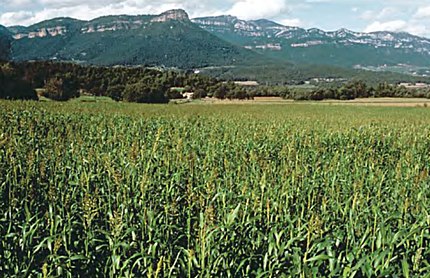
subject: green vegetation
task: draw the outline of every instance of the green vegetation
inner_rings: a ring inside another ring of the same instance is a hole
[[[237,18],[228,16],[221,16],[217,17],[198,18],[194,21],[202,28],[233,44],[251,48],[262,55],[297,64],[311,64],[342,67],[351,69],[357,67],[367,68],[376,67],[387,72],[397,67],[404,68],[410,65],[426,68],[428,71],[429,63],[429,51],[416,51],[420,49],[428,49],[429,40],[406,33],[392,32],[356,33],[345,29],[341,29],[333,32],[327,32],[315,28],[306,30],[301,28],[286,27],[274,22],[266,20],[248,21],[242,21]],[[407,43],[408,47],[403,48]]]
[[[38,98],[34,89],[32,88],[30,83],[24,79],[24,78],[16,68],[9,64],[4,64],[0,63],[0,99],[16,99],[37,100]]]
[[[12,102],[0,101],[0,272],[5,276],[90,277],[322,277],[427,277],[430,273],[430,187],[430,110],[423,108],[370,108],[298,104],[292,105],[143,105],[120,103],[62,103]]]
[[[430,82],[430,78],[390,72],[386,73],[355,70],[351,67],[359,67],[387,65],[379,68],[389,70],[400,63],[420,66],[421,70],[414,73],[428,74],[428,55],[407,50],[390,47],[376,48],[372,45],[347,45],[343,42],[306,48],[294,48],[289,45],[302,42],[300,38],[304,40],[319,41],[318,34],[309,35],[305,29],[295,30],[290,39],[277,38],[276,33],[261,37],[248,36],[236,31],[233,23],[227,31],[223,25],[214,26],[216,31],[208,32],[186,19],[155,23],[150,21],[156,16],[130,16],[124,15],[102,17],[89,21],[82,21],[69,18],[59,18],[46,21],[27,27],[18,26],[6,29],[8,42],[4,48],[7,53],[13,53],[7,57],[15,61],[65,61],[88,65],[109,66],[123,65],[130,66],[155,66],[163,68],[177,68],[186,70],[201,69],[204,73],[223,80],[256,80],[263,84],[273,85],[298,84],[313,78],[341,78],[348,79],[355,78],[365,80],[373,85],[382,82],[394,83],[403,82]],[[68,30],[63,35],[38,38],[24,38],[12,41],[10,34],[25,33],[61,26]],[[282,50],[246,50],[244,46],[278,44],[282,45]],[[268,26],[280,26],[272,22],[261,20],[257,23],[266,31]],[[412,40],[420,41],[420,39],[406,34],[394,34],[398,38],[405,35],[404,40]],[[2,48],[2,30],[0,26],[0,61]]]
[[[10,59],[10,51],[12,39],[10,32],[7,29],[7,28],[1,25],[0,26],[0,61],[6,60]]]
[[[46,81],[42,95],[47,98],[58,101],[66,101],[70,99],[75,98],[80,96],[78,89],[78,86],[74,80],[70,75],[63,78],[59,77],[53,77]]]
[[[272,52],[271,54],[276,57],[281,57],[299,64],[308,64],[312,63],[320,65],[328,65],[348,68],[352,68],[357,65],[377,66],[386,64],[393,65],[408,63],[409,64],[419,66],[429,67],[429,55],[426,53],[421,53],[410,51],[405,51],[405,49],[396,49],[393,47],[385,47],[377,48],[373,45],[347,45],[333,44],[331,45],[323,45],[308,47],[300,47],[296,48],[292,47],[286,47],[280,52]],[[288,46],[292,41],[283,44]]]
[[[239,65],[232,67],[210,67],[201,69],[201,73],[223,80],[255,80],[262,84],[274,86],[277,85],[299,85],[314,78],[325,79],[353,79],[364,80],[370,85],[375,86],[380,83],[386,82],[392,84],[405,82],[412,83],[422,82],[426,83],[430,83],[430,78],[405,74],[390,72],[379,72],[363,70],[356,70],[338,67],[312,64],[304,64],[296,65],[289,63],[281,63],[268,60],[261,64],[257,63],[244,65]]]
[[[71,63],[43,62],[27,62],[23,63],[0,63],[0,82],[5,83],[0,90],[8,92],[1,94],[2,98],[23,99],[36,99],[34,89],[39,89],[39,95],[53,100],[66,101],[73,98],[79,97],[80,93],[90,96],[106,96],[118,101],[149,103],[167,103],[171,99],[183,98],[183,94],[192,93],[194,98],[200,98],[211,97],[221,99],[251,99],[255,96],[280,96],[288,99],[305,100],[339,99],[344,100],[367,97],[409,97],[430,98],[430,90],[426,88],[412,90],[385,82],[373,84],[374,79],[364,81],[355,78],[347,79],[318,79],[307,85],[303,85],[304,81],[290,80],[292,84],[298,83],[302,85],[274,85],[242,86],[230,81],[224,81],[201,74],[177,70],[166,70],[138,67],[97,67],[83,66]]]
[[[208,96],[213,92],[218,92],[222,90],[223,98],[237,98],[242,99],[251,98],[252,91],[246,89],[231,82],[225,83],[214,78],[183,71],[163,70],[140,67],[96,67],[82,66],[71,63],[41,62],[27,62],[23,63],[0,63],[0,78],[6,82],[17,80],[24,82],[34,95],[33,89],[45,88],[39,92],[43,96],[55,100],[65,101],[79,96],[81,90],[84,95],[101,96],[106,96],[118,101],[153,103],[164,103],[173,98],[183,98],[181,94],[171,88],[183,88],[182,92],[194,93],[195,97],[199,98]],[[9,90],[11,98],[23,98],[21,90]],[[8,73],[13,71],[13,75]]]
[[[127,85],[124,90],[124,94],[123,99],[128,102],[147,103],[168,103],[169,99],[165,93],[168,92],[169,88],[162,86],[164,85],[152,86],[152,87],[147,84],[143,83],[137,83],[135,84]]]
[[[248,88],[248,94],[252,96],[278,96],[286,99],[299,100],[309,100],[316,101],[328,99],[337,100],[352,100],[358,98],[380,98],[384,97],[401,98],[430,98],[430,87],[416,88],[407,88],[404,86],[388,84],[389,83],[380,83],[375,86],[371,86],[361,80],[350,80],[352,81],[330,82],[316,83],[317,85],[308,84],[304,85],[284,86],[260,86],[252,88]]]
[[[403,86],[392,85],[385,83],[380,83],[374,87],[369,86],[364,82],[360,80],[354,80],[344,83],[326,83],[319,86],[296,86],[291,89],[282,91],[279,95],[286,99],[305,100],[313,100],[315,101],[327,99],[348,100],[352,100],[358,98],[379,98],[383,97],[404,98],[430,98],[430,87],[417,89],[409,89]],[[277,86],[272,89],[268,88],[267,92],[276,91]]]
[[[148,23],[143,27],[136,29],[128,30],[87,33],[81,33],[82,22],[77,21],[73,27],[71,22],[68,26],[69,32],[63,36],[36,38],[30,39],[26,38],[14,41],[12,47],[14,55],[13,59],[17,61],[40,60],[49,60],[72,61],[89,64],[102,65],[137,65],[174,67],[186,69],[211,65],[231,65],[250,60],[258,59],[260,55],[231,44],[201,29],[190,22],[176,21],[161,23]],[[95,21],[90,25],[103,26],[103,22]],[[48,22],[29,29],[37,29],[44,25],[51,26]],[[54,21],[54,25],[59,23]]]

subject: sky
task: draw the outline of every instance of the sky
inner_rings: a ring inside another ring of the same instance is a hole
[[[158,0],[154,1],[146,0],[27,0],[0,0],[0,24],[7,26],[18,25],[30,25],[47,19],[66,16],[86,20],[95,18],[103,15],[126,14],[134,15],[141,14],[157,14],[170,9],[179,8],[185,9],[192,18],[197,17],[221,15],[232,15],[244,19],[257,19],[266,18],[290,26],[297,26],[305,28],[318,28],[329,31],[345,28],[355,31],[371,32],[376,31],[405,31],[419,36],[430,37],[430,0],[276,0]]]

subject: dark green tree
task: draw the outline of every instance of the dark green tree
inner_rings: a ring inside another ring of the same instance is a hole
[[[278,95],[283,98],[286,99],[290,98],[292,94],[291,90],[286,86],[281,87],[278,91]]]
[[[126,86],[124,91],[123,100],[128,102],[147,103],[168,103],[169,99],[165,96],[166,91],[164,86],[155,86],[157,85],[149,86],[141,82],[140,83],[130,84]]]
[[[395,96],[395,91],[393,86],[385,82],[383,83],[379,83],[376,88],[375,91],[375,97],[391,97]]]
[[[350,82],[349,82],[340,88],[339,93],[339,99],[348,100],[354,99],[360,97],[369,97],[368,90],[366,83],[360,80],[355,80]]]
[[[123,99],[123,95],[125,90],[125,86],[123,85],[111,85],[113,86],[109,86],[106,91],[106,96],[111,98],[116,101],[119,101]]]
[[[50,99],[58,101],[66,101],[80,96],[80,94],[76,84],[71,78],[67,77],[61,78],[63,77],[54,77],[49,79],[46,83],[44,87],[44,91],[42,95]]]
[[[24,100],[39,100],[35,91],[31,86],[29,82],[25,81],[20,74],[13,65],[8,63],[6,64],[0,65],[0,99],[8,99],[15,100],[19,99]]]

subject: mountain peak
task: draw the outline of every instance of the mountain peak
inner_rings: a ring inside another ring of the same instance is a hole
[[[350,35],[354,35],[357,33],[353,31],[345,28],[342,28],[336,31],[335,32],[335,33],[340,34]]]
[[[150,21],[153,22],[159,22],[178,21],[189,21],[189,17],[185,10],[181,9],[172,9],[174,10],[169,10],[155,17]]]
[[[280,27],[284,26],[280,24],[270,20],[264,19],[257,19],[259,20],[255,20],[251,21],[259,26],[267,28],[274,27]]]
[[[226,21],[227,22],[234,22],[238,20],[239,20],[238,17],[230,15],[222,15],[214,17],[213,18]]]

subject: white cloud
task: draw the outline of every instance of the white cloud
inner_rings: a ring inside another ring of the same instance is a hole
[[[371,20],[376,18],[376,12],[372,10],[367,10],[363,12],[362,12],[359,17],[360,19],[367,20]]]
[[[414,18],[422,19],[425,18],[429,18],[430,16],[430,6],[425,6],[427,7],[422,7],[418,8],[417,12],[415,13]]]
[[[101,1],[93,0],[38,0],[39,4],[44,7],[49,8],[55,8],[74,7],[83,5],[95,7],[108,6],[112,4],[119,4],[124,2],[128,2],[125,0],[106,0],[102,2]]]
[[[412,20],[411,21],[399,20],[390,21],[384,22],[376,21],[372,23],[365,28],[364,32],[389,31],[396,32],[407,32],[419,36],[429,36],[430,32],[428,25]]]
[[[23,22],[23,24],[26,24],[28,19],[33,17],[33,13],[29,11],[19,11],[17,12],[13,12],[5,13],[0,15],[0,22],[6,23],[4,24],[7,25],[15,25],[15,24]]]
[[[106,15],[119,14],[128,14],[132,15],[143,14],[157,14],[170,9],[182,8],[190,12],[190,17],[195,17],[209,14],[210,15],[219,14],[223,5],[214,2],[209,0],[190,0],[186,1],[170,0],[153,1],[147,0],[109,0],[105,1],[93,0],[37,0],[33,1],[25,0],[0,0],[0,24],[7,25],[27,25],[55,17],[61,17],[65,16],[85,20],[87,20]],[[10,11],[2,12],[2,7]]]
[[[363,32],[387,31],[400,32],[406,32],[420,36],[430,36],[430,6],[420,7],[412,7],[401,9],[400,6],[394,7],[386,7],[378,11],[372,10],[367,10],[360,15],[360,19],[368,22]]]
[[[401,12],[398,8],[392,7],[386,7],[382,9],[377,11],[373,10],[366,10],[358,17],[364,20],[383,20],[392,19],[393,21],[397,18],[403,17],[402,16],[402,10]]]
[[[293,26],[291,27],[303,26],[304,24],[300,19],[296,18],[292,18],[290,19],[286,19],[278,20],[279,23],[286,26]]]
[[[11,7],[16,8],[22,8],[30,6],[36,1],[28,0],[0,0],[0,7],[5,8]],[[2,10],[3,9],[0,9],[0,13]]]
[[[399,18],[397,17],[401,16],[402,12],[397,9],[398,8],[392,7],[386,7],[382,9],[377,16],[378,19],[395,18]]]
[[[112,14],[118,11],[118,9],[111,5],[107,6],[103,8],[94,9],[90,9],[87,5],[83,5],[74,7],[50,8],[46,8],[42,10],[38,11],[22,11],[5,13],[0,16],[0,22],[3,24],[8,26],[13,25],[28,25],[48,19],[64,16],[85,20],[94,18],[103,15]],[[127,13],[134,14],[135,10],[128,7],[123,7],[119,9],[122,13]]]
[[[238,17],[244,19],[273,18],[288,12],[288,8],[287,1],[281,0],[267,0],[263,1],[259,0],[240,0],[233,5],[227,12],[227,13]]]
[[[376,21],[374,22],[369,25],[365,28],[364,32],[387,31],[392,31],[396,32],[400,31],[405,28],[406,24],[407,24],[405,21],[401,20],[395,20],[393,21],[384,22]]]

